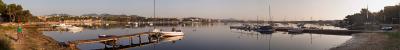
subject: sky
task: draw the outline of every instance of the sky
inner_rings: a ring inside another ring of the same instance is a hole
[[[334,20],[343,19],[345,16],[360,12],[361,8],[366,8],[368,7],[370,11],[376,12],[382,10],[386,6],[392,6],[400,3],[400,0],[156,0],[156,16],[166,18],[174,17],[172,18],[191,17],[213,18],[224,19],[231,18],[245,20],[270,20],[279,21],[286,20],[290,21],[313,20]],[[22,5],[25,9],[30,10],[33,15],[39,16],[48,15],[56,13],[62,13],[74,15],[78,15],[94,13],[100,14],[105,13],[112,14],[116,14],[137,15],[142,16],[149,17],[153,16],[153,0],[2,0],[8,4],[18,4]],[[271,16],[273,17],[268,17],[269,13],[268,4],[271,4]]]

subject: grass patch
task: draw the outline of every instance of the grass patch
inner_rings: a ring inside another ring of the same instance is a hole
[[[15,29],[16,31],[17,27],[13,26],[0,26],[0,30],[11,30]]]
[[[388,38],[400,39],[400,32],[392,32],[388,33],[384,33],[390,37]]]
[[[400,49],[400,42],[399,44],[400,40],[400,32],[392,32],[388,33],[385,33],[389,38],[387,42],[387,44],[385,44],[385,49],[390,50],[396,49]]]

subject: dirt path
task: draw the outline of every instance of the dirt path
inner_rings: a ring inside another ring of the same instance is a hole
[[[387,46],[391,44],[390,42],[394,42],[388,38],[390,37],[382,33],[360,33],[358,34],[353,34],[353,38],[348,41],[340,46],[330,49],[333,50],[399,50],[395,48],[388,48]]]
[[[23,33],[19,35],[19,38],[18,35],[16,32],[17,31],[9,30],[3,31],[8,35],[11,40],[12,38],[11,43],[11,48],[15,50],[69,50],[69,49],[62,46],[63,45],[58,44],[58,42],[49,37],[42,34],[42,32],[30,29],[31,30],[24,29]]]

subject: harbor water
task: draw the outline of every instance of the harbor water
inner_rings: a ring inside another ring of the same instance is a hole
[[[70,41],[79,40],[96,39],[100,35],[126,35],[133,34],[141,32],[145,32],[152,31],[155,27],[167,31],[171,30],[173,28],[181,29],[185,34],[184,36],[180,36],[164,38],[159,42],[151,44],[144,44],[137,46],[126,47],[117,49],[140,50],[328,50],[335,47],[339,46],[344,43],[353,37],[350,35],[343,35],[321,34],[305,33],[295,34],[291,34],[287,32],[278,31],[270,34],[261,33],[249,31],[245,31],[233,29],[230,29],[230,26],[235,25],[241,25],[237,23],[212,23],[210,24],[188,24],[168,26],[144,26],[132,25],[116,24],[117,26],[110,25],[94,26],[77,26],[79,27],[83,27],[83,30],[77,32],[65,31],[43,31],[43,34],[52,38],[60,42],[66,42]],[[111,48],[111,46],[104,45],[103,43],[92,43],[88,44],[81,44],[77,46],[80,49],[85,50],[100,49]],[[131,45],[130,39],[121,39],[117,41],[117,45]],[[132,43],[139,43],[138,38],[134,38]],[[320,27],[326,27],[325,25]],[[147,42],[144,39],[143,42]],[[146,37],[145,35],[141,37]]]

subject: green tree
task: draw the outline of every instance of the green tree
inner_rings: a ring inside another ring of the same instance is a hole
[[[361,13],[358,13],[351,15],[346,16],[344,20],[348,23],[346,24],[353,25],[362,25],[366,22],[372,19],[373,15],[370,14],[372,14],[369,10],[365,9],[363,9],[359,12]],[[368,16],[370,18],[367,18],[367,14]]]
[[[15,22],[16,20],[16,16],[18,12],[22,11],[22,7],[19,5],[13,4],[9,4],[11,5],[7,5],[6,14],[9,15],[10,19],[11,17],[11,22]]]
[[[0,14],[2,19],[4,19],[1,21],[12,22],[20,22],[35,21],[39,21],[38,18],[34,17],[33,16],[30,12],[29,10],[24,10],[22,6],[21,5],[13,4],[8,4],[10,5],[5,4],[2,0],[0,0]]]

